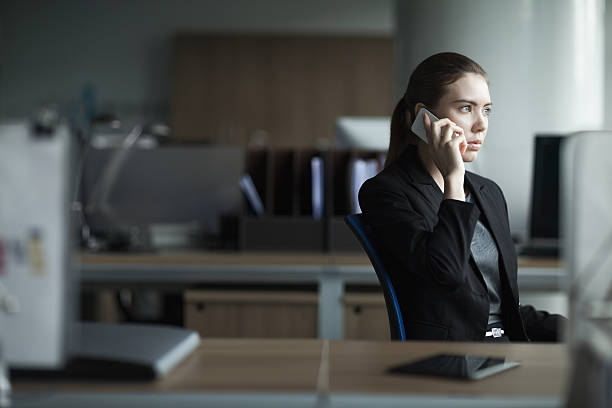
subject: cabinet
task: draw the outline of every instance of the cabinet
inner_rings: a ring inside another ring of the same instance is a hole
[[[393,108],[393,64],[394,44],[392,36],[350,35],[249,34],[195,33],[178,33],[173,40],[173,55],[171,117],[175,138],[184,141],[204,141],[215,144],[246,146],[263,143],[267,146],[282,147],[313,147],[324,143],[331,144],[334,138],[334,121],[341,116],[376,116],[389,115]]]
[[[344,311],[344,339],[377,340],[390,340],[390,331],[388,317],[384,297],[381,293],[348,293],[343,297]]]
[[[317,338],[317,293],[313,292],[275,290],[188,290],[184,296],[185,327],[198,331],[202,337],[245,338]],[[342,298],[344,318],[344,339],[379,340],[389,340],[389,326],[384,299],[381,293],[358,292],[347,294]]]
[[[199,332],[202,337],[257,338],[317,338],[317,294],[313,292],[275,291],[205,290],[190,290],[185,293],[184,300],[185,326]]]

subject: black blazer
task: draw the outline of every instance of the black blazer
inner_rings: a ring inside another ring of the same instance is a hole
[[[465,179],[475,201],[471,203],[454,200],[443,200],[443,194],[418,157],[416,147],[410,146],[397,160],[372,179],[365,182],[359,193],[359,202],[367,222],[372,228],[378,249],[396,288],[409,339],[436,340],[479,341],[484,340],[489,314],[489,297],[484,279],[471,255],[470,246],[476,223],[479,218],[489,229],[496,242],[499,253],[499,266],[501,282],[502,318],[506,335],[514,341],[558,341],[560,337],[558,326],[563,323],[563,317],[535,310],[532,306],[520,306],[517,282],[517,258],[509,227],[507,207],[501,190],[493,181],[467,171]]]

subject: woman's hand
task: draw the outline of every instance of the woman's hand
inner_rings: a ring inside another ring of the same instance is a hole
[[[463,185],[465,172],[465,168],[462,155],[467,148],[467,142],[465,138],[463,129],[447,118],[441,119],[432,123],[427,115],[423,115],[424,124],[427,132],[427,136],[429,141],[428,149],[435,164],[439,170],[445,182],[445,197],[450,190],[456,190],[459,199],[463,195]]]

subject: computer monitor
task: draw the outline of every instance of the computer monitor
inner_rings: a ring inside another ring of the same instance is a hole
[[[334,145],[337,147],[359,149],[385,151],[388,149],[390,137],[390,117],[350,116],[337,118],[335,126],[336,130]]]
[[[565,136],[561,135],[536,135],[534,142],[534,154],[532,188],[529,224],[529,241],[534,242],[548,243],[552,245],[558,245],[559,235],[559,155],[561,143]]]
[[[221,232],[221,216],[238,216],[242,205],[242,197],[239,181],[244,172],[245,152],[243,148],[233,147],[172,145],[146,149],[133,147],[119,168],[113,168],[112,163],[118,152],[117,148],[89,148],[84,156],[81,189],[81,197],[86,222],[94,234],[114,234],[139,228],[152,236],[144,238],[154,247],[172,240],[156,237],[156,231],[167,234],[192,234],[197,242],[189,243],[187,238],[176,237],[174,241],[186,246],[205,246]],[[109,165],[115,174],[110,182],[108,194],[98,194],[108,175]]]

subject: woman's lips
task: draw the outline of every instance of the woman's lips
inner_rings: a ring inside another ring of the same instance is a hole
[[[468,142],[468,149],[473,151],[477,151],[481,149],[482,145],[482,141],[471,141],[473,142]]]

